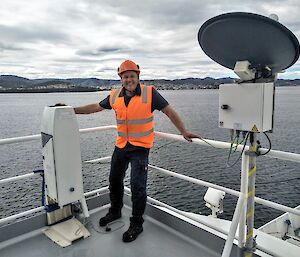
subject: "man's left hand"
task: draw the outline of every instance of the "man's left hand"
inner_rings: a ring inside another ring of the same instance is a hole
[[[187,131],[183,133],[182,134],[182,135],[187,141],[192,142],[192,138],[201,138],[201,137],[188,131]]]

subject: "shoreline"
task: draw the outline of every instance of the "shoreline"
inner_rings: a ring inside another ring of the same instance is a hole
[[[0,89],[0,94],[6,94],[11,93],[9,94],[16,93],[58,93],[71,93],[90,92],[94,92],[111,91],[111,89],[88,89],[78,90],[66,89],[48,90],[16,90],[13,89],[9,90],[5,90],[1,91]],[[168,90],[172,91],[189,90],[203,90],[212,89],[214,90],[219,88],[190,88],[173,89],[169,88],[163,89],[157,88],[157,90],[161,91]]]
[[[0,90],[0,94],[9,94],[20,93],[24,94],[31,93],[71,93],[90,92],[94,92],[111,91],[111,88],[106,89],[92,88],[57,88],[55,89],[24,89],[26,90],[14,89]],[[191,88],[181,88],[175,89],[174,87],[168,88],[162,88],[156,87],[158,91],[163,91],[167,90],[171,91],[190,90],[218,90],[219,88],[220,87],[208,86],[207,87]],[[297,85],[289,85],[285,86],[274,86],[277,88],[286,88],[297,87]]]
[[[77,90],[73,89],[46,89],[38,90],[34,89],[30,90],[23,90],[10,89],[6,90],[0,90],[0,94],[15,93],[60,93],[85,92],[93,92],[106,91],[110,91],[110,89],[105,90],[101,89],[75,89]]]

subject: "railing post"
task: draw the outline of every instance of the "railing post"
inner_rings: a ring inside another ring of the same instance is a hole
[[[245,152],[244,151],[242,155],[241,172],[241,185],[240,189],[241,193],[241,197],[244,199],[245,203],[242,209],[240,218],[239,229],[238,246],[240,251],[240,256],[243,256],[245,243],[246,220],[247,200],[248,180],[249,156],[245,154]]]
[[[246,257],[251,257],[255,249],[255,240],[253,237],[254,225],[254,221],[255,199],[255,189],[256,167],[256,152],[257,148],[256,139],[256,134],[252,132],[250,132],[250,144],[249,151],[246,152],[247,155],[249,155],[249,163],[248,178],[247,209],[247,213],[246,217],[247,221],[247,233],[246,237],[245,254]]]
[[[222,253],[222,257],[228,257],[230,256],[233,245],[233,242],[235,238],[237,228],[240,218],[240,216],[244,207],[245,200],[243,196],[240,196],[236,205],[235,211],[233,216],[230,228],[225,245]]]

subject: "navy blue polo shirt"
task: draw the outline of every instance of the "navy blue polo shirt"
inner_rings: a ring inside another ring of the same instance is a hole
[[[153,113],[156,109],[160,111],[164,108],[169,104],[163,96],[153,87],[152,88],[152,97],[151,110]],[[125,88],[123,87],[119,95],[119,97],[124,97],[124,101],[126,106],[127,107],[131,99],[134,95],[141,95],[141,89],[139,83],[138,85],[134,92],[133,96],[127,96],[125,92]],[[100,106],[105,109],[112,109],[111,105],[110,104],[110,95],[109,95],[99,103]],[[128,142],[127,142],[126,146],[122,149],[130,151],[142,149],[146,149],[144,147],[136,146],[133,145]]]
[[[164,108],[169,104],[161,94],[153,87],[152,88],[152,96],[151,111],[159,110],[160,111]],[[99,103],[100,106],[105,109],[112,109],[111,105],[110,104],[110,95],[109,95]],[[132,96],[127,96],[125,92],[125,88],[123,87],[119,95],[120,97],[124,97],[124,101],[126,106],[127,107],[129,103]],[[133,96],[136,95],[141,95],[141,90],[140,85],[138,85],[134,92]]]

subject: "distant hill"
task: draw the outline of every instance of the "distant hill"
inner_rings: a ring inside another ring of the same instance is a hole
[[[29,79],[17,76],[11,75],[0,75],[0,92],[55,92],[78,91],[89,91],[110,90],[113,85],[120,82],[116,80],[103,80],[95,78],[89,78],[85,79],[81,78],[61,79],[54,79],[50,78],[40,79]]]
[[[113,86],[120,85],[120,80],[109,80],[94,78],[80,78],[58,79],[47,78],[43,79],[29,79],[13,75],[0,75],[0,92],[39,92],[84,91],[91,91],[110,90]],[[229,77],[216,79],[209,77],[204,78],[190,78],[170,80],[165,79],[149,80],[142,80],[142,83],[155,85],[160,90],[169,89],[177,90],[180,89],[194,89],[217,88],[220,84],[233,82],[235,80]],[[296,79],[294,80],[278,80],[276,84],[278,86],[300,86],[300,79]]]
[[[4,88],[14,88],[22,86],[28,86],[32,83],[30,79],[25,78],[17,76],[11,75],[1,75],[0,78],[0,86]]]

